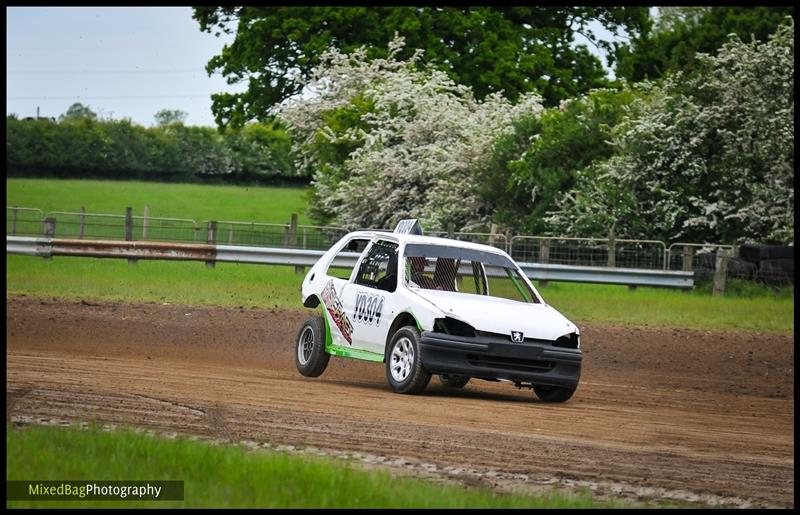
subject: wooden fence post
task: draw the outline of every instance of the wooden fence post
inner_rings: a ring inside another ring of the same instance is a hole
[[[692,271],[693,269],[694,248],[686,245],[683,247],[682,268],[683,271]]]
[[[730,252],[726,249],[720,249],[717,251],[716,262],[716,267],[714,275],[713,291],[713,295],[717,296],[724,295],[726,287],[727,266],[730,256]]]
[[[217,221],[208,221],[207,228],[207,243],[210,245],[216,245],[217,235]],[[215,261],[206,261],[206,267],[211,268],[215,268]]]
[[[133,230],[132,211],[132,207],[126,207],[125,216],[125,241],[133,241]]]
[[[49,217],[44,220],[44,225],[43,232],[45,237],[50,238],[55,238],[56,218]]]
[[[126,207],[125,218],[125,241],[133,241],[133,228],[132,211],[132,207]],[[128,258],[128,264],[137,264],[137,259],[135,258]]]
[[[495,246],[497,237],[498,229],[498,227],[496,223],[492,223],[490,227],[490,231],[488,243],[491,246]]]
[[[289,248],[297,248],[298,217],[297,213],[292,213],[289,228],[288,227],[287,243]],[[305,266],[301,266],[297,265],[299,266],[295,266],[295,274],[304,274],[305,270]],[[304,238],[305,240],[305,233]]]
[[[80,210],[80,222],[79,235],[79,239],[83,239],[85,234],[85,208],[83,205]]]
[[[142,233],[142,240],[146,240],[147,238],[148,220],[149,210],[149,206],[145,205],[144,208],[143,212]]]
[[[543,239],[540,244],[540,249],[539,262],[543,264],[549,264],[550,244],[550,239]],[[539,283],[540,287],[547,287],[549,280],[540,280]]]
[[[54,238],[56,229],[56,218],[49,217],[44,220],[43,227],[43,233],[46,238]],[[45,259],[50,260],[52,256],[46,256]]]
[[[289,248],[295,248],[297,244],[297,234],[298,216],[296,213],[292,213],[289,228],[287,244]]]
[[[616,265],[616,241],[614,227],[612,226],[609,232],[608,239],[608,253],[607,266],[610,268],[614,268]]]

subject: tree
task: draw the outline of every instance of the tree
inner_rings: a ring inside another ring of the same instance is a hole
[[[545,215],[556,208],[556,201],[563,193],[575,187],[578,175],[593,163],[608,159],[613,153],[613,147],[608,143],[613,129],[623,118],[630,103],[641,94],[636,87],[624,87],[618,90],[608,89],[595,90],[583,96],[563,102],[561,106],[548,109],[540,115],[528,115],[519,120],[511,133],[499,138],[493,146],[492,158],[487,162],[487,167],[480,171],[480,192],[490,210],[494,222],[518,232],[528,234],[543,234],[547,229]]]
[[[162,127],[175,124],[183,124],[188,115],[189,114],[181,110],[176,110],[162,109],[155,114],[154,116],[157,126]]]
[[[697,54],[697,68],[694,73],[680,72],[669,76],[644,99],[633,101],[633,111],[614,130],[615,155],[578,177],[577,187],[558,201],[560,208],[548,219],[554,230],[577,235],[597,236],[614,227],[618,236],[676,241],[738,243],[746,240],[785,244],[794,242],[794,24],[790,19],[787,25],[780,25],[767,42],[743,42],[735,35],[715,55]]]
[[[237,130],[226,131],[224,135],[226,145],[233,155],[234,175],[237,179],[249,181],[267,178],[296,176],[291,153],[291,140],[287,132],[276,123],[272,124],[249,124]]]
[[[248,89],[242,93],[225,93],[212,95],[215,118],[219,127],[240,126],[252,119],[266,121],[271,107],[302,91],[301,85],[330,46],[347,53],[361,46],[369,47],[369,58],[386,57],[386,46],[396,33],[405,38],[407,48],[399,58],[407,60],[415,49],[424,49],[419,65],[430,65],[446,72],[454,82],[469,86],[479,100],[499,91],[512,102],[526,92],[539,91],[547,105],[557,105],[561,100],[606,84],[605,72],[599,59],[583,45],[574,45],[574,37],[580,33],[596,46],[611,49],[610,44],[592,33],[590,23],[597,22],[615,35],[623,31],[635,37],[651,23],[646,7],[479,7],[467,8],[445,7],[194,7],[194,17],[204,32],[235,33],[235,40],[210,60],[206,68],[209,74],[220,71],[230,83],[248,81]]]
[[[787,23],[787,16],[793,16],[794,7],[661,7],[652,30],[643,31],[628,43],[617,46],[615,53],[617,76],[636,82],[646,79],[656,80],[669,73],[681,70],[690,71],[696,67],[695,54],[700,53],[714,55],[728,40],[730,34],[737,34],[744,42],[750,42],[752,38],[763,43],[782,24]]]
[[[71,105],[64,114],[59,117],[59,120],[78,120],[82,119],[93,120],[97,120],[97,114],[91,110],[88,106],[84,106],[83,104],[76,102]]]
[[[522,95],[516,105],[498,94],[489,94],[482,102],[475,99],[470,88],[455,83],[443,71],[416,68],[421,51],[406,60],[397,59],[404,49],[399,37],[390,43],[386,58],[369,59],[363,48],[346,55],[332,48],[321,56],[321,64],[313,69],[307,85],[318,91],[318,95],[292,99],[281,108],[280,115],[299,148],[295,155],[303,157],[298,168],[314,170],[314,196],[309,214],[320,222],[330,222],[349,227],[389,227],[404,218],[419,218],[428,230],[445,230],[451,223],[458,229],[470,229],[487,223],[489,214],[477,192],[477,171],[489,157],[492,143],[500,136],[510,131],[515,121],[523,115],[541,112],[540,98],[534,94]]]

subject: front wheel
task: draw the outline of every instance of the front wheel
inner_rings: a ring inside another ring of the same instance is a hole
[[[423,391],[431,379],[431,374],[423,368],[421,360],[420,345],[419,346],[420,336],[418,330],[412,326],[406,326],[398,330],[392,337],[386,358],[386,374],[388,383],[395,392],[407,394],[417,394]]]
[[[539,399],[544,402],[553,403],[559,403],[564,402],[571,398],[577,389],[577,385],[569,387],[562,387],[546,385],[533,385],[533,389]]]
[[[316,377],[322,374],[329,362],[330,356],[325,349],[325,324],[321,316],[316,316],[307,320],[300,329],[297,340],[295,357],[297,370],[304,376],[309,377]]]

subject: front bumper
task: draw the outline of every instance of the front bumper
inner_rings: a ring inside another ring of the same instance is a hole
[[[437,332],[425,331],[421,334],[421,350],[422,364],[428,372],[436,374],[441,373],[456,374],[485,379],[502,379],[516,382],[571,387],[576,386],[579,382],[582,359],[582,353],[580,349],[556,347],[548,343],[515,343],[499,338],[482,336],[470,337],[461,337]]]

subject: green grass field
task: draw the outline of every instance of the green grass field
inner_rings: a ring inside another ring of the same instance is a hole
[[[95,426],[85,429],[34,426],[19,428],[7,426],[7,480],[184,480],[184,501],[143,501],[139,500],[101,501],[78,500],[62,501],[7,501],[7,508],[157,507],[260,508],[621,508],[635,505],[593,500],[589,494],[569,495],[554,492],[542,497],[497,493],[490,490],[446,485],[406,476],[396,476],[385,470],[364,470],[359,464],[330,458],[262,450],[247,450],[241,446],[218,445],[186,438],[167,439],[127,430],[104,431]]]
[[[307,188],[272,188],[252,186],[213,186],[194,184],[179,184],[127,181],[69,180],[41,179],[7,179],[7,206],[38,208],[45,212],[54,211],[79,212],[82,206],[90,213],[124,214],[126,207],[133,207],[133,215],[142,215],[145,204],[149,207],[149,215],[155,217],[186,218],[193,219],[199,223],[204,220],[218,220],[275,223],[289,223],[292,213],[297,213],[300,225],[310,223],[305,214]]]
[[[293,308],[299,309],[299,287],[303,276],[295,273],[293,267],[242,265],[218,263],[213,270],[198,262],[141,261],[131,266],[124,260],[55,257],[51,259],[7,255],[7,292],[41,296],[198,304]],[[692,328],[793,332],[794,296],[791,288],[775,294],[764,288],[732,285],[729,296],[713,297],[705,286],[689,293],[664,289],[642,288],[632,291],[623,286],[559,283],[551,283],[540,291],[547,301],[577,323],[586,322],[687,327]],[[287,222],[293,212],[300,213],[300,223],[308,221],[303,214],[306,203],[305,190],[299,189],[73,180],[7,179],[7,204],[53,210],[78,210],[82,205],[91,211],[123,213],[125,205],[140,210],[147,203],[152,215],[224,220],[254,220],[268,222]]]
[[[9,255],[7,259],[7,293],[101,300],[143,301],[249,307],[302,309],[299,291],[303,275],[295,273],[294,267],[219,263],[212,269],[199,262],[140,261],[132,266],[125,260],[58,257],[47,260],[37,257]],[[702,329],[742,330],[793,332],[793,296],[717,297],[702,293],[645,288],[630,291],[624,286],[559,283],[551,283],[540,291],[545,300],[578,324],[583,322],[684,327]]]

